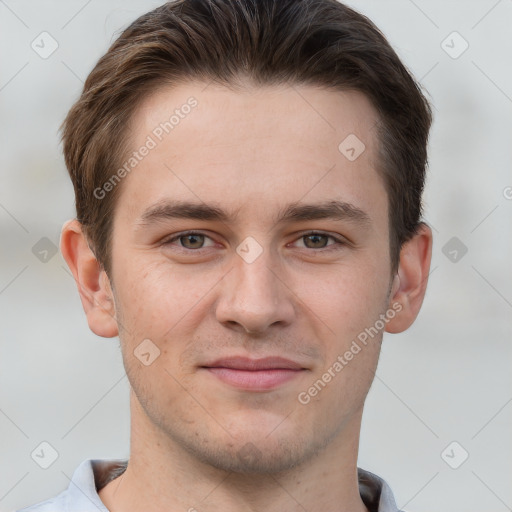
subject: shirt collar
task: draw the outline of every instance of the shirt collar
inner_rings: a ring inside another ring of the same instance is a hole
[[[89,509],[93,504],[99,512],[109,512],[99,497],[98,490],[124,472],[128,463],[127,459],[101,460],[86,459],[80,464],[74,473],[68,489],[69,497],[68,503],[73,503],[69,511]],[[369,512],[400,512],[397,507],[390,487],[382,478],[368,471],[358,468],[359,491],[362,499]]]

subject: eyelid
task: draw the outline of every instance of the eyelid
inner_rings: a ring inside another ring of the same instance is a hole
[[[161,243],[164,245],[171,245],[171,243],[176,241],[183,237],[191,235],[199,235],[205,237],[205,239],[210,239],[213,243],[214,241],[212,238],[203,232],[194,230],[187,230],[189,231],[180,232],[173,235],[169,238],[165,238]],[[190,249],[185,247],[177,246],[180,249],[191,252],[197,252],[205,247],[197,249]]]
[[[347,239],[340,235],[335,235],[330,233],[317,230],[308,230],[310,231],[301,232],[297,237],[292,243],[296,242],[300,240],[304,237],[314,235],[320,235],[329,238],[333,239],[336,243],[330,244],[323,248],[313,249],[305,247],[307,249],[317,252],[326,251],[330,250],[329,248],[335,249],[341,246],[345,245],[349,245],[350,243]]]
[[[351,244],[346,238],[340,235],[335,235],[330,233],[317,230],[310,230],[299,233],[296,232],[294,241],[288,244],[294,243],[300,240],[304,237],[314,235],[318,235],[325,236],[335,241],[335,243],[329,244],[323,248],[316,248],[316,249],[304,247],[307,250],[317,252],[328,251],[331,246],[333,250],[340,246]],[[208,235],[201,231],[195,230],[189,230],[177,233],[162,241],[162,245],[175,245],[171,243],[189,235],[199,235],[211,240],[213,244],[206,247],[201,247],[197,249],[192,249],[176,245],[178,249],[188,252],[198,252],[202,249],[209,247],[215,244],[215,241]]]

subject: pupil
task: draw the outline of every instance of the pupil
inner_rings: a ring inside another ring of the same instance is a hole
[[[203,242],[203,235],[195,235],[191,234],[193,235],[187,235],[182,238],[182,245],[183,245],[188,248],[196,248],[201,247],[201,246]]]
[[[305,238],[310,241],[312,242],[314,247],[318,247],[320,244],[320,247],[325,247],[325,243],[321,243],[321,241],[326,242],[326,238],[325,235],[309,235]]]

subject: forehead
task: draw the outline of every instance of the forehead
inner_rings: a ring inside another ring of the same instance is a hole
[[[284,204],[306,200],[340,200],[354,204],[377,218],[387,212],[387,198],[383,182],[376,170],[377,139],[376,134],[377,113],[364,95],[355,91],[343,92],[302,85],[252,86],[236,91],[226,87],[213,84],[191,82],[160,89],[144,100],[133,115],[130,130],[130,147],[139,154],[144,146],[149,148],[124,181],[120,201],[126,209],[124,213],[134,218],[149,204],[168,199],[224,203],[231,209],[264,219],[267,212],[269,221]]]

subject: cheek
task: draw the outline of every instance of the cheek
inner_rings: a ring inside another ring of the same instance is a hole
[[[140,337],[158,340],[160,346],[178,330],[182,334],[194,324],[209,293],[223,275],[215,270],[199,273],[193,269],[181,269],[177,271],[167,260],[153,261],[148,258],[140,257],[133,259],[129,266],[118,266],[117,300],[123,323],[122,328],[134,342]]]
[[[367,263],[358,266],[354,265],[340,267],[336,270],[330,269],[322,275],[310,273],[302,273],[301,278],[297,278],[298,296],[310,310],[309,314],[317,317],[328,329],[329,337],[336,337],[337,343],[344,343],[348,342],[366,328],[372,325],[382,312],[387,296],[389,276],[381,268],[381,264]]]
[[[318,415],[324,418],[325,425],[338,424],[346,419],[348,412],[353,412],[361,407],[372,382],[378,359],[383,332],[372,330],[384,308],[387,295],[387,282],[376,266],[366,265],[358,268],[353,267],[341,269],[335,273],[331,271],[329,281],[323,281],[323,286],[315,288],[308,287],[306,281],[300,295],[307,298],[304,303],[310,308],[309,316],[313,322],[323,326],[323,335],[317,336],[318,343],[322,344],[323,355],[321,364],[317,366],[308,383],[302,390],[302,397],[312,401],[308,407],[316,408]]]

